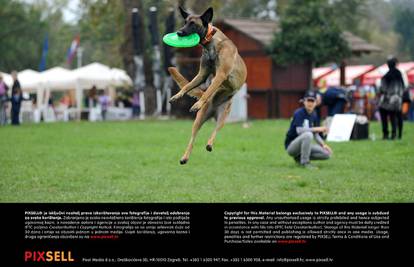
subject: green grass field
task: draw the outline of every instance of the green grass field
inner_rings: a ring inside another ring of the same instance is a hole
[[[218,135],[213,152],[209,153],[205,149],[206,142],[214,126],[213,121],[205,124],[198,137],[189,163],[183,166],[179,165],[179,160],[186,146],[191,130],[192,121],[140,121],[93,123],[81,122],[12,126],[0,128],[0,202],[7,202],[410,202],[414,201],[414,124],[406,123],[403,141],[382,141],[379,123],[372,123],[370,131],[376,135],[377,140],[355,141],[344,143],[330,143],[335,155],[328,161],[314,163],[320,169],[311,171],[299,168],[284,150],[283,141],[289,122],[285,120],[253,121],[251,128],[243,129],[239,123],[226,125]]]

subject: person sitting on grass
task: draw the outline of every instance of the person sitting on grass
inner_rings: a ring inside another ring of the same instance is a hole
[[[317,122],[317,117],[315,111],[317,95],[315,91],[307,91],[302,99],[304,106],[295,111],[288,131],[286,135],[285,144],[285,148],[288,154],[294,158],[297,163],[306,168],[315,169],[316,167],[310,164],[310,160],[324,160],[329,159],[332,154],[331,148],[326,144],[324,142],[319,133],[326,134],[328,129],[325,127],[320,127]],[[314,138],[318,145],[311,143]]]

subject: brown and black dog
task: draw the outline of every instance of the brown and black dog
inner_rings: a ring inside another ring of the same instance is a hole
[[[183,156],[179,162],[184,165],[189,159],[197,133],[201,127],[203,123],[214,116],[216,119],[216,126],[209,139],[206,147],[207,151],[212,151],[213,143],[217,133],[224,125],[226,119],[231,109],[231,102],[233,97],[246,81],[247,71],[245,64],[233,42],[228,38],[218,29],[212,26],[213,10],[210,6],[202,15],[193,15],[188,13],[180,7],[179,9],[181,14],[185,20],[185,25],[176,32],[180,36],[185,36],[196,33],[200,36],[200,44],[202,47],[202,55],[198,74],[189,82],[180,74],[176,68],[170,67],[169,71],[172,77],[180,87],[180,91],[175,95],[171,97],[170,102],[176,101],[186,94],[199,100],[189,109],[192,111],[198,111],[193,125],[191,138]],[[207,81],[209,84],[206,91],[199,87]]]

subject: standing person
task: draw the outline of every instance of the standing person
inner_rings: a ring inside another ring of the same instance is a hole
[[[7,107],[8,95],[7,96],[8,87],[4,81],[3,82],[3,77],[0,73],[0,125],[6,125],[7,121],[6,108]]]
[[[379,94],[380,94],[379,105],[379,109],[381,118],[383,135],[383,139],[389,139],[388,122],[388,117],[390,120],[392,129],[391,132],[391,138],[393,141],[396,137],[397,131],[397,124],[399,124],[399,114],[401,113],[402,103],[402,98],[405,87],[401,72],[396,68],[397,62],[397,58],[391,57],[387,62],[389,70],[381,79],[381,84]],[[402,134],[402,121],[401,121],[399,137],[401,138]]]
[[[23,100],[27,100],[28,99],[24,99],[23,96],[22,92],[20,88],[16,88],[16,89],[12,95],[11,98],[11,113],[12,125],[20,125],[20,121],[19,116],[20,115],[21,103]]]
[[[95,107],[96,103],[96,101],[97,89],[95,85],[94,85],[90,90],[88,94],[88,102],[87,104],[88,108],[92,108]]]
[[[11,74],[12,74],[13,81],[12,90],[12,95],[15,94],[16,91],[21,89],[21,86],[19,81],[17,77],[17,71],[13,70]]]
[[[321,127],[316,124],[317,117],[314,111],[316,106],[317,94],[313,91],[307,91],[303,98],[304,107],[300,108],[295,111],[288,131],[286,135],[285,144],[285,148],[288,154],[294,158],[297,163],[306,168],[313,169],[317,168],[310,164],[310,160],[322,160],[329,159],[332,153],[331,149],[322,139],[319,133],[327,133],[327,127]],[[317,143],[317,145],[312,143],[313,138]]]
[[[132,97],[131,103],[132,105],[133,117],[139,117],[141,112],[140,105],[139,91],[138,90],[134,90]]]
[[[107,111],[111,101],[110,102],[110,98],[104,90],[99,97],[98,99],[99,101],[100,107],[101,105],[101,110],[102,120],[106,121],[106,117]]]
[[[13,70],[11,74],[12,74],[13,82],[11,96],[11,113],[12,125],[18,125],[20,124],[19,117],[21,107],[21,103],[23,99],[20,82],[19,81],[17,75],[17,71]]]

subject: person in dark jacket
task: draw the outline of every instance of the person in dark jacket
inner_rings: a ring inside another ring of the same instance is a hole
[[[20,120],[19,118],[21,106],[22,101],[26,100],[30,100],[28,99],[24,99],[21,88],[20,83],[17,78],[17,72],[13,70],[12,74],[13,82],[12,90],[12,94],[10,99],[11,103],[11,113],[12,125],[18,125],[20,124]]]
[[[19,120],[21,105],[22,101],[29,100],[31,99],[25,99],[23,96],[21,89],[20,88],[15,90],[14,95],[13,93],[10,100],[11,102],[11,113],[12,125],[20,125],[20,118]]]
[[[383,135],[383,139],[389,139],[388,120],[389,119],[391,123],[391,139],[395,139],[396,137],[398,120],[398,116],[401,112],[402,104],[402,98],[405,87],[401,72],[396,68],[397,63],[397,59],[393,57],[388,60],[387,63],[390,70],[382,77],[379,95],[380,95],[379,104],[379,110],[381,118]],[[402,134],[402,121],[401,121],[399,137],[401,138]]]
[[[317,123],[317,117],[314,111],[316,106],[317,94],[313,91],[308,91],[303,98],[304,107],[300,108],[295,111],[288,131],[286,135],[285,144],[285,148],[288,154],[295,159],[296,162],[302,166],[309,169],[313,169],[317,168],[310,164],[310,160],[324,160],[329,159],[332,153],[331,149],[322,139],[319,133],[327,133],[328,129],[325,127],[320,127]],[[315,140],[317,144],[312,144],[312,140]]]
[[[346,92],[343,88],[339,87],[329,87],[326,91],[322,96],[322,104],[326,105],[328,109],[328,117],[332,117],[337,114],[342,114],[344,113],[347,102],[347,96]]]
[[[12,71],[13,84],[12,87],[12,95],[15,94],[16,91],[21,89],[21,86],[19,81],[17,77],[17,71]]]

